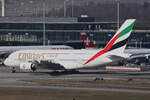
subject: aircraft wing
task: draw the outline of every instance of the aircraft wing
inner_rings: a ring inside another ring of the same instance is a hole
[[[46,69],[59,70],[63,70],[66,68],[62,67],[64,66],[60,64],[62,63],[55,61],[52,60],[51,62],[50,60],[46,61],[34,60],[28,60],[22,63],[30,63],[35,64],[38,69]]]
[[[58,60],[54,60],[53,63],[58,64],[64,67],[64,69],[75,69],[79,68],[82,64],[81,65],[80,61],[73,60],[69,60],[57,59]]]
[[[124,57],[115,55],[109,55],[109,57],[111,60],[115,60],[115,61],[119,60],[123,59],[121,60],[126,59]]]

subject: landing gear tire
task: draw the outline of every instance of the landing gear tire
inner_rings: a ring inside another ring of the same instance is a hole
[[[63,73],[68,74],[78,74],[80,72],[77,70],[66,70],[64,71],[63,72]]]
[[[31,67],[32,72],[35,72],[37,69],[36,65],[34,64],[32,64]]]
[[[12,73],[15,73],[16,71],[14,66],[12,69]]]
[[[61,72],[56,70],[51,73],[59,73]]]
[[[32,72],[35,72],[36,70],[36,68],[32,68]]]

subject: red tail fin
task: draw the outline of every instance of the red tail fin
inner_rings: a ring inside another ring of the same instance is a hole
[[[94,42],[90,40],[87,34],[85,33],[81,33],[82,40],[84,44],[85,48],[94,48],[95,46]]]

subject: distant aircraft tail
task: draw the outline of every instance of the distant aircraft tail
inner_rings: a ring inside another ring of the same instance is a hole
[[[86,33],[81,33],[81,37],[85,48],[94,48],[95,46],[94,41],[91,41]]]
[[[111,56],[118,56],[118,54],[122,54],[123,56],[125,48],[127,43],[127,41],[131,33],[133,27],[135,23],[135,19],[129,19],[127,20],[126,20],[120,28],[109,42],[104,49],[95,54],[95,55],[88,60],[85,64],[86,64],[97,58],[102,55],[108,52],[111,52]]]

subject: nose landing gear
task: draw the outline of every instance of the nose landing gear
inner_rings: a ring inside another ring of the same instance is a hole
[[[12,67],[12,73],[15,73],[16,71],[15,67]]]

